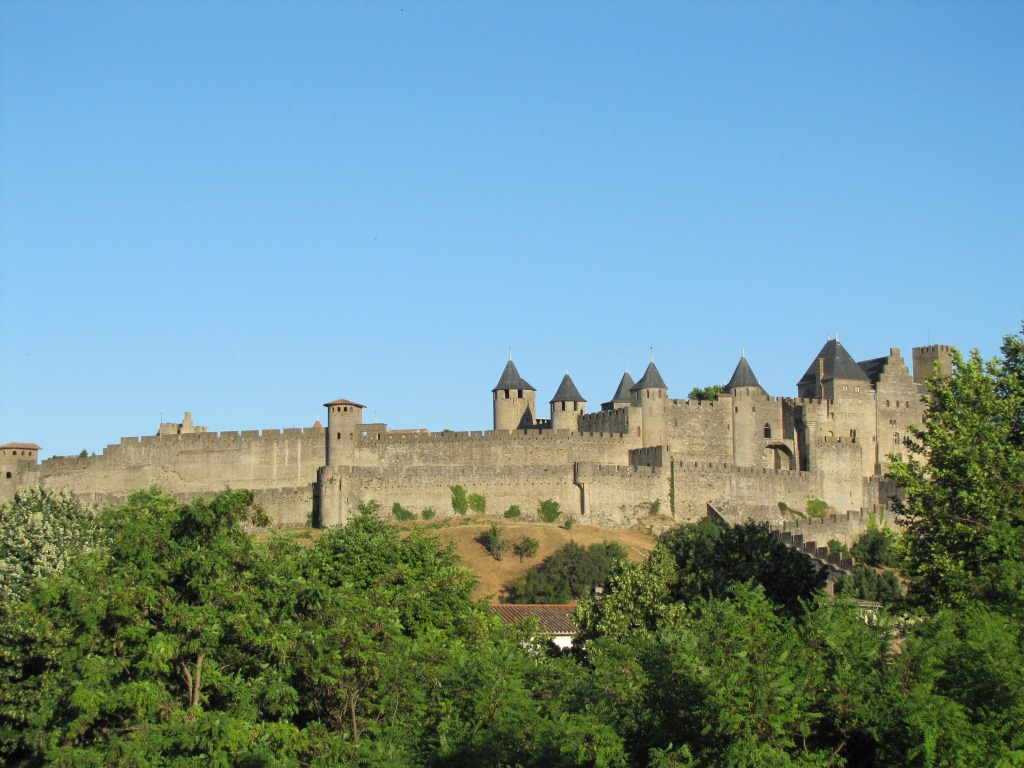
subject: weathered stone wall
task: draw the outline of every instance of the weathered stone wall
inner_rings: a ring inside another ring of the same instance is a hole
[[[464,468],[468,469],[543,466],[562,466],[571,471],[572,464],[577,461],[619,464],[627,464],[629,443],[619,434],[596,434],[549,430],[527,429],[509,433],[493,432],[456,432],[403,435],[382,434],[358,439],[356,465],[371,468],[387,473],[411,467],[439,467],[455,475]]]
[[[325,461],[325,433],[321,428],[170,435],[122,438],[120,444],[110,445],[100,455],[89,457],[54,457],[39,464],[32,482],[70,491],[87,504],[101,505],[119,503],[133,490],[158,484],[165,492],[184,497],[214,493],[227,486],[254,490],[273,516],[276,525],[305,525],[310,516],[312,508],[312,487],[318,469]]]
[[[666,411],[668,444],[674,456],[684,460],[733,463],[732,410],[732,398],[724,398],[718,401],[670,400]]]

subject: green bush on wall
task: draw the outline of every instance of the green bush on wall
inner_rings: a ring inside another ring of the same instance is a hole
[[[466,489],[460,485],[452,485],[450,488],[452,509],[456,514],[463,515],[467,512],[469,505]]]

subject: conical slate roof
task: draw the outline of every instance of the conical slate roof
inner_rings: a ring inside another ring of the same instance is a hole
[[[819,359],[823,359],[823,372],[822,381],[828,381],[836,379],[869,381],[868,377],[837,339],[828,340],[798,383],[798,386],[811,383],[816,380]]]
[[[653,361],[648,366],[640,381],[630,388],[630,392],[646,389],[668,389]]]
[[[763,390],[745,357],[741,356],[740,360],[729,382],[725,388],[727,391],[739,388],[755,388]]]
[[[614,396],[610,402],[613,403],[630,403],[630,392],[635,383],[627,370],[623,375]]]
[[[571,379],[567,372],[561,382],[554,396],[549,403],[564,402],[586,402]]]
[[[524,380],[520,375],[511,359],[510,358],[507,364],[496,387],[492,389],[492,393],[501,390],[527,390],[536,391],[534,387]]]

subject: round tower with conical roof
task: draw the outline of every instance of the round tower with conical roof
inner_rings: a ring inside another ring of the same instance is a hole
[[[563,378],[554,396],[550,401],[551,411],[551,428],[555,430],[579,431],[579,418],[585,411],[586,402],[581,395],[567,372]]]
[[[642,447],[649,447],[667,444],[667,387],[652,359],[642,378],[630,389],[631,405],[641,409],[640,437]]]
[[[498,383],[492,391],[493,399],[494,431],[511,432],[521,428],[533,426],[536,416],[536,389],[521,377],[510,357]]]
[[[324,404],[328,411],[328,420],[326,432],[326,466],[333,466],[353,463],[354,451],[356,437],[359,433],[362,422],[362,412],[365,406],[346,399],[339,399]]]
[[[733,460],[738,466],[751,467],[760,465],[765,437],[771,437],[771,426],[765,420],[767,408],[761,406],[765,393],[745,357],[742,355],[729,382],[724,386],[725,393],[732,396],[732,416]]]

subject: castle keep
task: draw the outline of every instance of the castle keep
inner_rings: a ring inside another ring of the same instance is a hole
[[[181,497],[217,492],[225,486],[253,488],[279,526],[344,524],[361,503],[375,498],[387,512],[395,502],[415,512],[431,507],[440,515],[451,514],[451,485],[485,497],[488,512],[499,514],[514,504],[530,515],[544,498],[557,501],[564,512],[590,524],[621,528],[657,512],[680,523],[702,517],[710,501],[759,519],[779,520],[779,502],[800,510],[813,497],[843,512],[886,503],[891,493],[883,479],[889,453],[900,454],[909,426],[922,424],[924,381],[936,368],[949,372],[952,348],[941,345],[913,349],[913,376],[897,348],[882,357],[856,362],[837,340],[828,340],[797,383],[797,398],[773,397],[764,392],[747,360],[742,356],[724,392],[714,401],[673,399],[653,360],[638,382],[625,373],[610,399],[592,412],[567,373],[549,402],[550,418],[538,417],[537,392],[509,361],[492,391],[493,431],[431,433],[420,430],[390,430],[386,424],[363,423],[364,405],[343,398],[327,402],[327,427],[214,433],[193,424],[188,413],[182,423],[161,424],[157,436],[124,439],[93,457],[56,457],[38,463],[39,447],[29,442],[0,445],[0,501],[10,498],[17,488],[38,484],[70,490],[86,504],[119,504],[131,490],[155,484]]]

